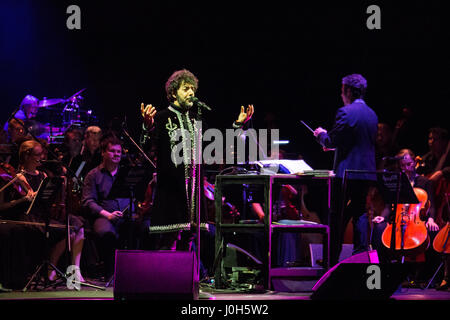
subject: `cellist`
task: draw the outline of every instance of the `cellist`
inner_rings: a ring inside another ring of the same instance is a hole
[[[434,192],[436,199],[436,222],[442,229],[445,225],[445,223],[449,221],[449,208],[447,196],[450,191],[450,141],[448,132],[446,129],[438,127],[433,127],[428,130],[428,140],[429,152],[424,155],[420,158],[416,166],[418,172],[425,175],[433,182],[434,188]],[[437,289],[440,290],[447,290],[449,285],[450,267],[450,257],[447,253],[444,258],[444,277]]]
[[[431,181],[427,178],[417,173],[416,170],[415,154],[409,149],[402,149],[397,153],[398,165],[399,169],[407,175],[412,187],[425,190],[428,196],[429,204],[427,212],[421,212],[421,218],[425,223],[430,239],[433,239],[440,227],[435,223],[435,208],[432,185]],[[387,218],[390,212],[388,204],[381,214],[373,218],[374,226],[372,242],[373,246],[378,252],[382,260],[384,259],[385,248],[381,242],[381,237],[383,232],[387,225]],[[418,256],[414,257],[414,261],[419,262],[424,262],[424,256]],[[416,271],[415,269],[416,277],[421,270],[423,263]]]

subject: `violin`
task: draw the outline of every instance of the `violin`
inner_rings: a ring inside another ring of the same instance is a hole
[[[426,191],[420,188],[414,187],[413,189],[419,201],[419,204],[398,204],[395,219],[396,227],[394,232],[395,234],[395,246],[394,250],[403,250],[406,252],[410,252],[421,251],[427,248],[429,243],[429,239],[427,229],[424,221],[421,220],[421,213],[428,210],[430,203],[428,199],[428,195]],[[385,247],[391,248],[392,225],[389,222],[382,235],[382,242]]]
[[[144,200],[142,202],[138,202],[137,206],[137,210],[138,220],[142,220],[144,216],[150,212],[153,205],[153,200],[154,190],[156,182],[156,173],[153,174],[153,179],[148,183],[146,191],[144,196]]]
[[[29,191],[33,191],[30,185],[26,181],[25,179],[20,179],[19,173],[17,173],[13,166],[7,163],[1,162],[0,165],[0,176],[7,184],[2,187],[0,191],[2,191],[11,185],[14,187],[15,191],[19,193],[22,197],[27,195]]]

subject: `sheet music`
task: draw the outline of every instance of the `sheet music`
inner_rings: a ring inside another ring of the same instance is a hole
[[[296,160],[280,159],[278,160],[263,160],[255,162],[257,164],[261,166],[261,167],[274,166],[281,165],[288,170],[290,174],[301,174],[305,172],[306,171],[313,171],[313,169],[303,160]]]

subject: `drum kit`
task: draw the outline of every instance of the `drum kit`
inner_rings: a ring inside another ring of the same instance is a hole
[[[83,129],[91,125],[97,125],[98,121],[91,110],[82,109],[80,108],[83,98],[80,94],[87,89],[83,89],[66,99],[62,99],[58,98],[54,99],[49,99],[45,98],[38,103],[38,111],[35,119],[27,121],[30,126],[29,129],[36,137],[44,139],[50,144],[55,144],[62,143],[64,138],[64,133],[67,129],[75,127]]]

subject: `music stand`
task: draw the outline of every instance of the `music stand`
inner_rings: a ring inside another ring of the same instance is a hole
[[[390,249],[395,252],[396,244],[395,232],[396,228],[396,215],[398,204],[415,204],[420,203],[414,191],[408,178],[404,172],[394,172],[385,171],[377,173],[377,179],[379,187],[381,187],[381,192],[386,203],[393,204],[390,219],[392,226]],[[402,264],[404,261],[404,242],[405,226],[401,226],[401,246],[400,251],[402,255]]]
[[[44,222],[44,247],[45,257],[41,264],[38,267],[22,291],[25,292],[28,287],[39,274],[41,270],[48,271],[49,267],[56,271],[57,274],[61,277],[67,279],[66,275],[48,260],[49,250],[49,235],[50,213],[51,206],[56,200],[64,179],[57,177],[46,177],[41,182],[37,191],[37,193],[26,212],[27,215],[33,212],[38,211],[43,214]],[[44,274],[44,288],[48,287],[48,275]],[[38,278],[35,284],[35,288],[37,288],[38,284],[42,280]]]
[[[43,214],[44,222],[44,247],[45,257],[41,264],[38,267],[26,285],[22,290],[23,292],[27,291],[28,286],[32,283],[35,278],[40,274],[41,270],[44,270],[44,277],[43,275],[44,282],[43,287],[45,288],[49,287],[48,271],[49,267],[56,271],[57,275],[66,281],[66,284],[69,281],[74,284],[79,284],[103,290],[105,289],[88,283],[81,282],[74,279],[69,280],[67,275],[59,269],[48,260],[49,250],[49,236],[50,214],[51,205],[56,202],[59,193],[63,184],[63,178],[59,177],[46,177],[41,182],[37,191],[36,195],[30,205],[26,213],[28,215],[33,212],[37,211]],[[41,280],[41,278],[37,278],[34,288],[36,288]],[[65,240],[70,242],[70,236]],[[68,223],[65,228],[69,228]]]
[[[386,204],[391,204],[392,209],[389,218],[392,224],[392,228],[390,248],[394,251],[396,247],[395,238],[396,223],[395,218],[397,210],[398,204],[403,204],[407,203],[414,204],[420,203],[414,191],[408,178],[404,172],[398,171],[380,171],[358,170],[345,170],[343,185],[344,190],[343,195],[343,202],[345,202],[346,197],[347,177],[348,173],[357,174],[372,174],[376,176],[377,184],[384,200]],[[341,210],[343,211],[341,213],[343,217],[344,204],[343,203]],[[403,239],[405,229],[403,229],[401,234]],[[402,254],[402,264],[404,260],[404,256]],[[399,251],[403,252],[403,247]],[[403,241],[401,244],[403,246]]]
[[[125,245],[125,249],[131,249],[133,237],[133,230],[131,223],[133,216],[136,212],[135,202],[137,197],[143,198],[148,184],[152,177],[151,171],[142,166],[123,165],[119,169],[115,180],[108,195],[108,199],[127,198],[129,199],[129,203],[128,210],[123,210],[126,224],[128,228],[128,239]]]

